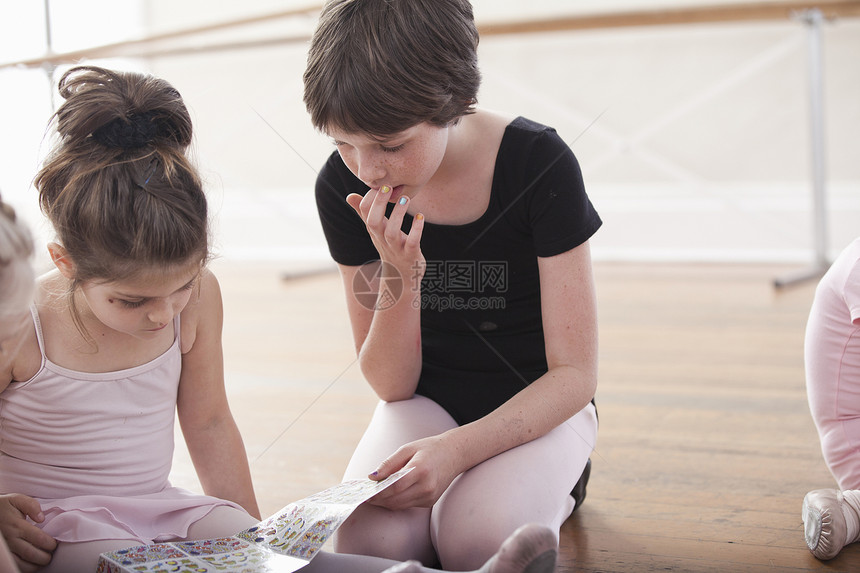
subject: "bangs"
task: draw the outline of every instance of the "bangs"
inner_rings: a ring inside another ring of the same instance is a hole
[[[337,81],[331,82],[325,97],[318,98],[319,105],[309,109],[313,125],[325,133],[334,128],[349,133],[363,133],[377,137],[384,137],[401,132],[423,122],[442,127],[454,121],[461,115],[471,113],[471,109],[454,106],[452,94],[439,91],[434,85],[409,83],[409,88],[396,91],[385,89],[385,85],[400,85],[406,82],[390,73],[382,73],[377,81],[363,83],[356,80],[356,76],[345,74]]]
[[[311,41],[304,77],[304,102],[315,127],[325,132],[332,129],[364,133],[379,137],[397,133],[423,122],[438,126],[449,125],[463,115],[472,113],[480,81],[480,74],[477,68],[477,34],[469,11],[455,3],[389,2],[382,0],[369,0],[363,3],[340,0],[326,5]]]

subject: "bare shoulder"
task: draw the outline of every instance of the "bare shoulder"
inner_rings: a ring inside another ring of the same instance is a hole
[[[516,116],[479,108],[473,114],[462,117],[464,132],[463,147],[469,151],[465,154],[471,156],[469,161],[470,165],[469,170],[474,169],[477,164],[485,167],[486,175],[492,177],[492,172],[494,168],[496,157],[507,127],[514,120]]]
[[[215,274],[208,268],[202,268],[199,281],[199,300],[204,303],[216,303],[220,308],[221,302],[221,293],[220,284]]]
[[[199,279],[193,290],[188,303],[181,313],[181,345],[183,354],[189,352],[202,332],[216,332],[220,335],[221,327],[223,320],[223,309],[220,285],[216,276],[210,269],[204,268],[201,272]]]
[[[14,381],[22,382],[31,379],[39,370],[42,363],[42,355],[36,331],[36,326],[28,309],[18,317],[19,327],[13,337],[4,341],[0,350],[0,364],[3,368],[0,372],[0,392]],[[42,332],[46,331],[45,325],[53,329],[56,322],[63,319],[66,313],[58,311],[67,307],[62,303],[67,291],[67,285],[57,271],[40,276],[37,280],[34,302],[42,324]]]
[[[14,381],[22,382],[30,379],[37,373],[41,365],[41,355],[35,330],[35,326],[32,321],[26,321],[28,314],[21,319],[21,327],[15,335],[2,341],[0,348],[0,392],[6,389],[9,384]]]
[[[512,114],[482,108],[478,108],[474,114],[465,117],[473,122],[473,129],[478,132],[482,133],[489,139],[497,138],[499,141],[503,135],[506,128],[515,120],[517,116]]]

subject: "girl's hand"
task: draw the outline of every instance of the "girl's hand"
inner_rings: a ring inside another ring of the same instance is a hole
[[[0,530],[9,548],[22,572],[36,571],[50,562],[57,543],[54,539],[32,523],[27,518],[37,523],[41,523],[44,519],[39,503],[33,498],[20,494],[5,494],[0,496]]]
[[[420,248],[420,241],[424,225],[424,218],[420,213],[415,216],[409,234],[404,233],[401,229],[404,217],[408,209],[409,199],[405,194],[398,199],[390,216],[386,218],[385,214],[391,191],[389,187],[384,186],[378,190],[371,189],[363,196],[353,193],[346,198],[349,205],[357,212],[364,222],[382,261],[394,265],[400,272],[402,276],[411,276],[418,270],[423,274],[425,260]]]
[[[392,485],[369,500],[371,504],[394,510],[399,510],[414,507],[431,507],[441,496],[453,481],[462,471],[458,466],[456,453],[452,448],[445,433],[409,443],[401,447],[392,455],[381,463],[377,470],[368,477],[379,482],[404,467],[415,468]]]

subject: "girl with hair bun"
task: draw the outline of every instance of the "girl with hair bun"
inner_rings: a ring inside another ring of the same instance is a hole
[[[0,373],[0,493],[0,528],[22,571],[94,571],[101,552],[152,542],[229,536],[257,523],[260,519],[243,443],[229,409],[224,387],[221,340],[222,310],[218,281],[206,267],[208,251],[207,203],[198,176],[185,154],[193,136],[190,118],[179,94],[164,79],[85,66],[71,69],[58,82],[64,102],[55,115],[59,141],[36,178],[40,205],[56,230],[57,240],[47,246],[56,269],[38,279],[31,324],[12,343],[20,349]],[[518,530],[480,572],[505,573],[553,571],[556,553],[554,534],[537,526]],[[369,556],[320,553],[303,571],[310,573],[430,572],[416,562],[401,563]],[[172,486],[167,482],[172,460],[174,409],[206,495],[199,495]]]
[[[38,279],[30,322],[13,343],[19,349],[0,376],[0,528],[22,571],[94,571],[101,552],[155,541],[208,538],[232,534],[260,520],[244,446],[228,405],[224,385],[221,342],[222,302],[217,279],[205,266],[209,257],[207,203],[199,176],[185,154],[192,140],[191,118],[178,92],[166,81],[146,75],[82,66],[66,71],[58,85],[64,101],[54,117],[58,140],[35,180],[41,208],[55,228],[56,240],[47,246],[56,269]],[[198,495],[169,484],[176,412],[205,495]]]

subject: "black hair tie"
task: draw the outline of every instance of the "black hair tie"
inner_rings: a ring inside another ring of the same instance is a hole
[[[108,147],[127,149],[139,148],[150,144],[154,139],[157,133],[157,126],[152,112],[147,112],[138,115],[134,114],[127,117],[119,117],[107,123],[94,131],[92,135],[95,140]]]

